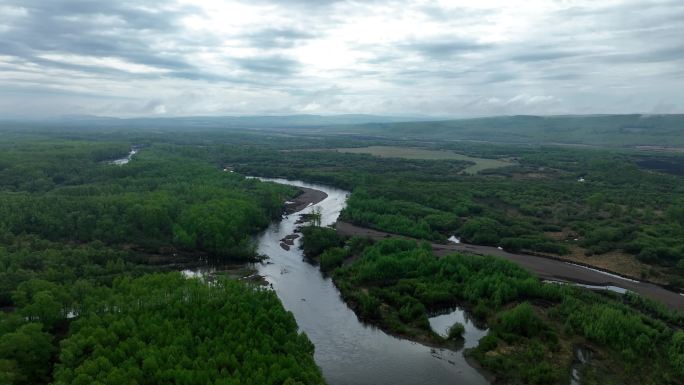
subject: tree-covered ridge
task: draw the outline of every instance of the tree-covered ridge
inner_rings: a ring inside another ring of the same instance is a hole
[[[680,329],[684,324],[684,316],[631,294],[624,297],[610,294],[597,294],[584,289],[541,282],[519,267],[502,259],[458,254],[435,259],[429,246],[402,239],[385,240],[364,248],[364,242],[354,238],[343,248],[335,247],[336,241],[321,256],[321,267],[329,256],[342,255],[342,259],[358,255],[351,263],[334,269],[333,278],[346,300],[350,302],[359,316],[395,333],[441,341],[441,337],[430,331],[428,313],[459,305],[468,308],[481,321],[487,324],[490,333],[468,354],[507,383],[567,384],[573,348],[577,344],[587,346],[597,352],[596,362],[586,370],[586,382],[645,384],[679,383],[684,376],[684,334]]]
[[[297,326],[292,314],[284,310],[273,292],[252,287],[231,280],[218,280],[209,285],[196,279],[185,279],[178,273],[162,275],[150,275],[137,279],[118,279],[112,288],[92,293],[87,298],[89,310],[71,325],[70,336],[62,342],[54,377],[54,384],[158,384],[165,383],[188,384],[289,384],[324,384],[321,375],[313,360],[313,346],[305,335],[297,332]]]

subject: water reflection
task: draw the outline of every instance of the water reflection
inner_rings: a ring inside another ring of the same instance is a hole
[[[488,329],[478,327],[470,316],[462,309],[458,307],[445,313],[433,316],[429,318],[430,325],[433,331],[439,335],[446,338],[451,327],[453,325],[458,322],[463,325],[465,330],[463,335],[464,339],[464,348],[471,348],[477,346],[481,338],[487,335]]]

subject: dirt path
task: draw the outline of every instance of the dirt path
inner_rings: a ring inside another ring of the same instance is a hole
[[[602,286],[615,286],[635,292],[647,297],[661,302],[671,308],[684,311],[684,296],[651,283],[639,282],[561,261],[542,257],[523,254],[513,254],[494,247],[463,244],[442,244],[432,243],[433,252],[439,257],[454,252],[459,252],[480,255],[490,255],[504,258],[516,263],[543,279],[566,281],[584,284]],[[337,231],[341,234],[351,236],[363,236],[375,239],[382,239],[401,236],[357,226],[346,222],[338,221],[336,226]]]

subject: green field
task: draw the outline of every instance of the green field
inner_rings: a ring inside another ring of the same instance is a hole
[[[413,147],[383,146],[367,146],[369,147],[351,148],[341,148],[335,149],[339,152],[345,153],[368,154],[380,157],[387,158],[421,159],[428,160],[460,160],[474,163],[475,164],[466,168],[462,172],[469,174],[475,174],[482,170],[498,168],[514,165],[514,162],[497,159],[478,158],[447,151]]]

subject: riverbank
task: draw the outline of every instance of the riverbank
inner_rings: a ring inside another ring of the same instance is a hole
[[[652,283],[637,281],[613,275],[587,267],[569,263],[560,260],[531,255],[510,253],[495,247],[464,244],[446,244],[430,243],[436,256],[443,256],[455,252],[483,255],[490,255],[504,258],[516,263],[542,279],[565,281],[598,286],[617,286],[637,293],[660,302],[673,309],[684,311],[684,296],[680,294],[666,289]],[[336,227],[339,234],[347,236],[356,236],[369,237],[376,240],[394,237],[406,237],[354,225],[348,222],[338,221]]]
[[[598,374],[593,367],[586,378],[605,378],[610,383],[668,383],[681,371],[679,361],[671,352],[678,352],[682,321],[681,316],[650,305],[634,296],[594,293],[586,290],[543,283],[517,263],[499,258],[477,256],[463,252],[437,257],[428,243],[418,244],[411,240],[377,232],[377,243],[364,242],[357,238],[338,237],[346,241],[343,246],[337,246],[340,242],[332,239],[322,255],[322,260],[336,256],[360,255],[356,262],[349,264],[339,263],[333,273],[334,280],[347,302],[351,302],[361,318],[392,332],[416,339],[416,329],[422,329],[425,336],[436,330],[431,323],[429,330],[426,323],[432,309],[462,306],[471,311],[475,318],[485,321],[490,332],[466,353],[496,376],[494,383],[567,383],[569,371],[574,362],[573,351],[578,346],[595,352],[596,369],[607,368]],[[640,351],[641,346],[651,346],[651,354],[647,357],[635,357],[632,352]],[[643,370],[655,366],[661,369],[652,371]],[[320,236],[312,239],[320,243]]]
[[[353,384],[358,385],[447,385],[456,382],[477,385],[486,385],[490,383],[466,362],[461,351],[423,345],[410,340],[395,337],[360,321],[357,315],[342,299],[340,292],[329,277],[320,273],[317,266],[307,262],[300,247],[301,237],[292,240],[293,245],[287,250],[281,247],[282,240],[293,234],[299,226],[300,215],[286,215],[282,220],[276,221],[256,238],[258,253],[269,257],[266,262],[255,265],[259,275],[263,276],[275,292],[285,308],[292,312],[301,331],[307,335],[315,347],[315,358],[328,384],[333,385]],[[315,209],[320,210],[321,226],[334,225],[346,203],[349,192],[333,187],[283,179],[259,178],[263,181],[285,184],[299,188],[323,191],[328,197],[315,204],[304,196],[300,196],[299,200],[307,204],[298,214],[309,214]],[[317,194],[319,200],[323,195]]]
[[[292,214],[301,211],[306,208],[310,206],[314,205],[322,201],[328,197],[328,194],[322,191],[310,188],[302,187],[298,187],[301,191],[301,193],[286,203],[285,213]]]
[[[572,320],[580,331],[602,311],[621,309],[621,301],[578,291],[566,292],[581,306],[576,309],[567,308],[572,302],[560,302],[554,319],[547,314],[548,296],[558,292],[553,287],[537,281],[539,300],[527,302],[514,301],[492,316],[487,309],[495,308],[496,298],[484,296],[478,300],[459,298],[472,304],[483,302],[473,310],[491,319],[530,319],[523,324],[535,325],[534,330],[543,329],[544,333],[523,334],[518,341],[502,338],[507,334],[506,324],[495,322],[488,324],[497,331],[481,346],[472,351],[481,365],[472,366],[461,351],[429,346],[415,342],[415,335],[409,340],[394,337],[411,333],[396,333],[393,327],[377,329],[359,321],[379,310],[387,319],[417,327],[424,318],[415,316],[422,305],[429,309],[432,303],[421,300],[438,298],[442,290],[458,277],[438,277],[427,272],[420,283],[423,295],[415,297],[401,287],[365,287],[374,279],[358,283],[358,271],[347,270],[346,284],[344,277],[335,286],[329,276],[321,276],[317,266],[306,263],[299,245],[301,238],[292,241],[294,247],[284,250],[279,243],[298,228],[299,215],[289,215],[271,226],[259,239],[259,252],[270,257],[271,264],[258,266],[259,271],[272,286],[286,308],[294,314],[298,324],[316,346],[315,357],[329,384],[448,384],[455,380],[471,384],[497,383],[499,377],[526,380],[533,378],[551,383],[561,383],[554,379],[564,379],[572,359],[569,345],[557,339],[564,334],[565,321],[569,314],[581,314]],[[483,270],[469,264],[474,258],[462,255],[460,260],[436,259],[426,253],[402,256],[414,260],[414,265],[426,266],[444,261],[473,270],[461,276],[470,281],[462,283],[470,286],[461,293],[472,293],[490,274],[488,269],[507,269],[496,259],[477,259],[490,266]],[[322,186],[312,185],[297,181],[298,186],[324,190],[329,193],[329,198],[320,202],[323,227],[335,224],[349,192]],[[625,322],[627,333],[648,333],[648,323],[637,317],[622,317],[620,322]],[[432,249],[441,256],[456,251],[474,254],[473,245],[457,245],[469,250],[450,250],[453,245],[432,245],[444,247],[442,251]],[[503,281],[517,292],[530,284],[511,277]],[[392,234],[375,232],[376,239],[398,237]],[[493,248],[481,252],[486,255],[498,255],[502,250]],[[619,364],[612,373],[624,373],[624,369],[633,366]],[[485,375],[484,367],[500,376],[495,378]],[[539,365],[529,366],[530,361],[543,363],[541,373],[536,370]],[[354,313],[351,308],[354,294],[359,305]],[[367,271],[384,272],[384,267],[376,266]],[[634,344],[621,340],[610,341],[614,344]],[[553,262],[575,268],[582,267],[549,260]],[[309,207],[301,213],[306,214],[315,208]],[[600,325],[602,333],[606,333],[606,325]],[[585,345],[584,337],[580,336],[580,344]],[[338,227],[344,227],[344,222],[337,222]],[[585,294],[589,302],[581,302]],[[392,253],[382,248],[381,253]],[[377,324],[377,315],[371,324]],[[436,270],[434,265],[426,270]],[[288,183],[282,179],[276,183]],[[597,274],[605,274],[582,268]],[[444,269],[452,272],[460,269]],[[360,228],[365,232],[373,230]],[[636,340],[630,336],[627,341]]]

